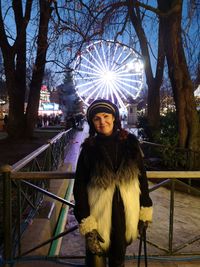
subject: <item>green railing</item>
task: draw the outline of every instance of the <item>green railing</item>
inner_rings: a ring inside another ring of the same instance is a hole
[[[37,249],[42,246],[46,245],[76,229],[77,229],[77,225],[76,225],[64,232],[59,233],[55,236],[39,244],[34,248],[20,254],[20,249],[17,254],[13,254],[12,218],[12,199],[11,195],[12,189],[12,183],[13,179],[18,185],[18,183],[27,185],[34,190],[38,191],[53,198],[58,201],[59,201],[68,206],[73,207],[73,203],[65,199],[59,197],[32,183],[32,181],[38,180],[63,179],[74,179],[74,173],[70,172],[32,172],[19,172],[13,171],[9,167],[5,167],[3,171],[4,193],[4,258],[5,264],[18,259],[22,258],[31,252]],[[157,244],[148,240],[148,243],[166,253],[167,256],[179,255],[179,251],[190,244],[197,242],[200,238],[198,231],[195,236],[178,246],[173,243],[174,225],[174,208],[175,200],[174,196],[175,192],[175,184],[181,184],[189,193],[193,193],[199,198],[200,194],[200,190],[189,185],[179,180],[180,179],[200,179],[200,171],[193,172],[191,171],[162,172],[156,171],[150,171],[146,173],[149,179],[163,179],[160,183],[155,184],[150,188],[150,192],[152,195],[154,191],[167,184],[169,185],[170,194],[169,217],[168,241],[168,245],[166,248],[162,248]],[[190,255],[194,256],[196,255],[200,255],[200,251]],[[20,239],[21,235],[19,230],[18,241],[20,245]],[[52,256],[45,256],[45,259],[52,259]],[[153,240],[156,241],[156,235]],[[65,259],[65,256],[60,257]],[[20,214],[18,218],[20,221]],[[56,258],[60,258],[57,255]],[[67,255],[66,258],[70,258]],[[77,258],[81,258],[78,255]],[[180,253],[182,256],[184,255]]]

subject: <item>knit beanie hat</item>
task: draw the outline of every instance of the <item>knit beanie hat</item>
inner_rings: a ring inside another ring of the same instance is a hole
[[[92,121],[92,119],[97,113],[101,113],[101,112],[105,113],[114,114],[112,115],[116,118],[114,119],[119,119],[119,111],[116,105],[110,101],[105,99],[99,99],[92,102],[92,104],[88,107],[87,112],[87,118],[89,125]]]

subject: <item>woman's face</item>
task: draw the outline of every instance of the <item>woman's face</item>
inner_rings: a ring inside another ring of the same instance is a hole
[[[113,131],[114,121],[115,119],[113,115],[108,113],[98,113],[93,117],[92,121],[94,125],[96,132],[103,134],[107,136],[111,135]]]

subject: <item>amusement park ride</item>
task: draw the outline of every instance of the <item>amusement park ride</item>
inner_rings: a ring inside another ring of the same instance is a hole
[[[87,46],[86,49],[79,54],[74,64],[74,79],[76,91],[83,102],[88,106],[93,101],[98,98],[104,98],[109,99],[118,106],[122,113],[127,111],[128,105],[134,101],[139,95],[143,85],[143,78],[144,66],[140,55],[135,51],[133,49],[122,44],[111,41],[107,41],[101,40],[102,41],[97,41]]]

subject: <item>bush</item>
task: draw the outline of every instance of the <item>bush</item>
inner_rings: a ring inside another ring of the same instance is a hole
[[[168,112],[165,116],[161,116],[160,121],[160,131],[157,136],[154,137],[155,142],[163,144],[167,144],[169,143],[172,145],[177,145],[178,139],[178,129],[177,125],[176,116],[175,112]],[[144,140],[148,140],[148,142],[151,138],[151,133],[150,128],[148,124],[147,116],[142,115],[144,116],[138,116],[138,129],[139,127],[138,133],[139,137],[140,137]]]
[[[148,123],[147,116],[143,115],[141,116],[139,116],[138,119],[138,125],[137,123],[138,131],[138,137],[144,140],[145,140],[149,141],[150,137],[150,131]]]
[[[187,158],[185,153],[177,148],[178,140],[178,129],[176,117],[176,113],[174,112],[168,112],[165,116],[161,116],[160,121],[160,132],[155,136],[154,137],[154,141],[155,143],[163,145],[163,147],[162,148],[154,147],[151,151],[151,156],[149,157],[162,158],[162,160],[163,166],[167,167],[169,169],[181,169],[186,167],[186,164]],[[138,118],[138,125],[140,128],[138,132],[140,137],[144,140],[149,141],[151,136],[149,135],[150,131],[148,124],[147,117],[143,116]]]
[[[174,112],[168,112],[165,116],[161,116],[160,121],[160,140],[158,140],[160,143],[165,145],[168,144],[175,146],[178,144],[178,128],[177,124],[176,113]]]

